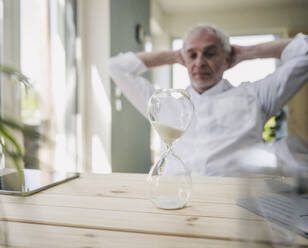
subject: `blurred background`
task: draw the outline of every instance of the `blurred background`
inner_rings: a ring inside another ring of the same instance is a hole
[[[260,0],[256,1],[236,0],[192,0],[188,1],[182,0],[0,0],[0,64],[13,66],[29,77],[34,87],[27,92],[20,84],[9,83],[7,78],[1,77],[0,99],[1,115],[19,121],[33,129],[45,132],[53,142],[44,148],[40,140],[29,140],[19,137],[24,146],[25,152],[39,157],[40,165],[33,161],[26,162],[24,167],[33,168],[45,165],[49,168],[65,171],[95,172],[99,173],[126,172],[147,173],[151,165],[160,153],[160,140],[152,130],[148,121],[135,110],[109,78],[107,68],[107,58],[126,51],[155,51],[181,48],[186,31],[192,26],[202,23],[209,23],[217,25],[229,34],[231,43],[243,45],[255,44],[281,38],[293,37],[299,32],[308,33],[308,0]],[[308,85],[306,85],[277,116],[272,118],[265,126],[263,137],[265,142],[272,142],[288,135],[297,135],[308,142]],[[245,62],[226,72],[225,77],[235,86],[244,81],[255,81],[274,71],[279,64],[278,60],[268,59]],[[185,88],[189,83],[186,69],[180,65],[158,67],[144,75],[157,87],[165,87]],[[1,166],[10,166],[5,162]]]

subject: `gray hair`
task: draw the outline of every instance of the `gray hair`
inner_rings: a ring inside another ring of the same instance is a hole
[[[216,26],[211,24],[200,24],[192,28],[188,31],[184,40],[182,50],[182,54],[184,54],[185,53],[184,48],[188,39],[189,39],[191,35],[205,31],[211,30],[215,32],[217,37],[221,42],[223,47],[226,52],[230,52],[231,50],[231,46],[229,40],[229,36],[222,30]]]

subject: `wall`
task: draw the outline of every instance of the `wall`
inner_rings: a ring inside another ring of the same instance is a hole
[[[111,145],[112,169],[113,172],[136,172],[143,173],[148,172],[150,165],[150,123],[140,114],[135,109],[117,89],[113,83],[111,87],[112,125],[112,147]],[[150,4],[149,0],[112,0],[110,3],[110,31],[111,57],[121,52],[130,51],[136,52],[143,50],[143,46],[135,41],[135,26],[138,22],[144,27],[145,34],[149,34]],[[123,107],[119,112],[116,108],[116,101]]]
[[[300,136],[302,138],[308,143],[308,82],[301,91],[297,93],[297,95],[291,99],[291,100],[288,105],[288,115],[289,113],[288,124],[289,134]]]
[[[89,1],[80,0],[78,3],[78,10],[79,18],[78,22],[79,32],[79,39],[77,43],[77,63],[79,67],[79,77],[80,81],[79,96],[79,106],[81,114],[80,118],[79,129],[82,136],[80,137],[82,146],[79,150],[79,158],[82,159],[83,167],[86,171],[101,172],[111,172],[111,115],[110,92],[110,80],[108,74],[107,61],[110,55],[110,42],[109,15],[110,0],[87,0]]]
[[[179,15],[170,15],[165,17],[165,24],[172,37],[183,37],[186,32],[190,27],[200,23],[211,23],[215,24],[223,29],[231,35],[247,34],[256,33],[273,32],[273,30],[278,30],[287,29],[294,32],[304,30],[308,30],[308,25],[307,4],[304,6],[297,6],[286,8],[276,8],[242,9],[237,9],[225,11],[208,12],[204,11],[199,13]]]
[[[166,28],[165,23],[165,17],[166,15],[157,1],[151,0],[151,15],[150,22],[151,28],[152,46],[154,51],[169,50],[171,49],[171,40],[169,32]],[[162,88],[167,88],[171,87],[171,67],[167,65],[158,67],[152,69],[152,75],[153,83],[157,85]]]
[[[299,136],[305,140],[308,144],[308,81],[305,86],[292,98],[288,105],[288,128],[289,134]],[[297,32],[290,32],[290,37],[294,37],[296,33]],[[305,30],[305,34],[308,34],[308,28],[306,29]]]

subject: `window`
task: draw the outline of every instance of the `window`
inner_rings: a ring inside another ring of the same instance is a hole
[[[186,68],[182,65],[178,64],[174,64],[172,67],[172,84],[173,88],[185,89],[185,88],[189,86],[190,82],[190,81]],[[182,48],[183,44],[183,39],[174,39],[172,42],[172,49],[174,50],[178,50]]]
[[[275,71],[278,62],[274,59],[271,58],[267,59],[257,60],[259,59],[244,61],[224,73],[224,78],[228,80],[232,85],[237,86],[242,82],[246,82],[248,81],[253,82],[257,80],[261,79],[265,77],[269,74]],[[238,36],[230,37],[230,43],[238,45],[253,45],[271,41],[275,40],[275,35],[250,35],[248,36]]]
[[[17,25],[8,24],[10,28],[4,30],[7,37],[4,42],[6,47],[10,42],[16,44],[15,49],[17,55],[14,59],[13,64],[29,77],[34,87],[27,91],[21,86],[20,94],[15,94],[14,99],[10,101],[9,105],[19,105],[19,112],[15,116],[19,115],[22,122],[32,128],[40,130],[47,136],[49,141],[43,145],[40,140],[24,140],[26,154],[36,155],[40,163],[36,164],[35,160],[26,161],[25,166],[31,168],[38,166],[65,171],[77,171],[77,153],[76,120],[78,112],[77,99],[77,77],[75,59],[76,23],[76,0],[22,0],[18,1],[4,1],[4,16],[10,15],[10,22]],[[7,35],[12,31],[18,34],[14,37]],[[8,9],[13,13],[5,13]]]

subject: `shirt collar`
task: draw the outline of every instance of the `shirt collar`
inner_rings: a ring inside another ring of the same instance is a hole
[[[233,87],[227,80],[223,79],[222,79],[215,85],[209,89],[205,91],[201,94],[200,94],[191,86],[188,87],[187,90],[192,97],[195,98],[200,98],[205,96],[205,97],[217,94],[225,91]]]

